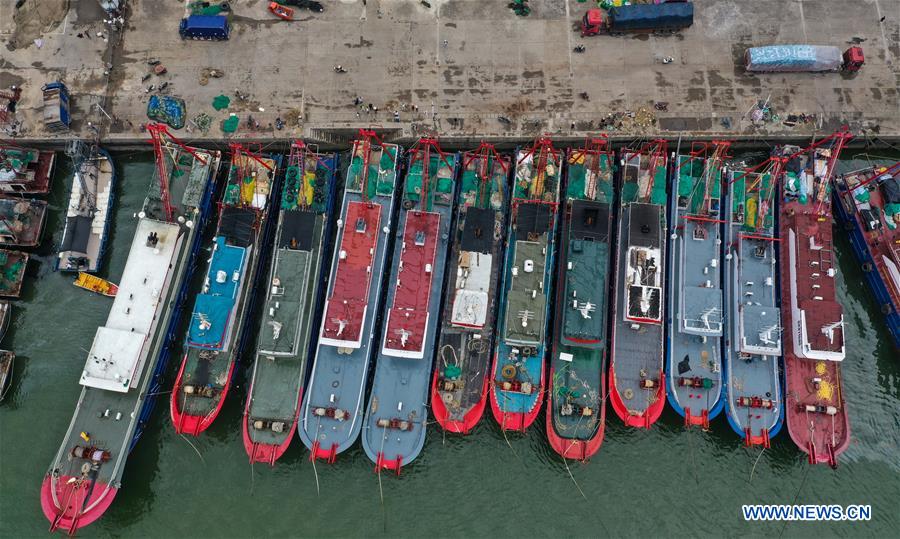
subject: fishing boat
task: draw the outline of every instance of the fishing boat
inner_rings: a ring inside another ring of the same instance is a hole
[[[550,381],[546,419],[546,430],[551,447],[563,458],[585,461],[597,452],[602,444],[605,428],[607,336],[614,186],[613,174],[615,157],[605,136],[588,141],[584,148],[569,150],[567,158],[567,177],[559,254],[555,327],[550,363]]]
[[[17,298],[20,296],[26,270],[30,255],[24,252],[4,249],[0,249],[0,297],[11,298]]]
[[[353,142],[341,209],[337,223],[337,235],[326,298],[312,370],[305,388],[298,434],[303,443],[311,451],[310,460],[321,459],[333,463],[337,455],[350,447],[359,435],[363,421],[363,400],[371,357],[371,350],[375,321],[379,316],[386,255],[391,234],[400,147],[382,143],[373,131],[361,130],[359,138]]]
[[[0,350],[0,403],[4,400],[12,378],[15,355],[13,352],[5,350]]]
[[[62,271],[73,271],[93,273],[100,269],[106,246],[115,197],[116,173],[112,159],[107,151],[97,146],[87,147],[79,141],[72,144],[70,151],[75,167],[62,240],[58,250],[57,268]]]
[[[82,387],[69,427],[42,483],[41,506],[53,532],[58,529],[71,534],[95,521],[105,513],[122,487],[127,458],[149,422],[156,395],[160,393],[170,349],[179,325],[179,315],[187,290],[195,258],[200,248],[201,231],[211,204],[211,194],[219,162],[219,153],[184,146],[164,129],[152,123],[150,127],[157,159],[156,173],[140,213],[120,282],[120,292],[115,298],[105,324],[98,328],[79,381]]]
[[[900,161],[890,166],[869,167],[844,174],[837,178],[834,204],[839,218],[848,232],[854,253],[884,318],[896,348],[900,348]]]
[[[13,194],[41,195],[49,192],[55,159],[55,152],[22,147],[9,143],[2,143],[0,147],[0,193]]]
[[[420,453],[425,441],[428,412],[427,404],[443,293],[443,287],[453,212],[458,160],[456,155],[443,152],[436,139],[422,138],[409,150],[407,172],[401,196],[401,205],[394,243],[393,261],[388,283],[378,355],[362,433],[362,445],[366,454],[376,465],[376,471],[393,470],[399,475],[402,466],[410,464]]]
[[[0,196],[0,246],[36,247],[40,242],[41,236],[46,219],[47,202],[42,200],[36,200],[14,197]]]
[[[618,222],[615,282],[615,306],[613,310],[611,363],[609,374],[609,394],[613,409],[626,425],[639,428],[648,428],[661,416],[665,403],[665,385],[663,335],[664,290],[667,186],[667,148],[665,140],[656,140],[637,149],[623,149],[620,165],[620,204]]]
[[[841,363],[846,355],[843,310],[836,298],[835,276],[837,271],[832,240],[832,184],[835,165],[843,147],[852,136],[845,130],[841,130],[802,150],[789,146],[782,148],[782,156],[787,158],[782,185],[779,211],[780,247],[781,308],[785,331],[784,361],[786,388],[785,416],[789,432],[796,445],[808,455],[810,464],[827,463],[833,467],[837,467],[837,458],[849,445],[850,430],[841,377]]]
[[[548,320],[555,276],[553,270],[560,184],[562,173],[563,157],[548,138],[538,138],[531,147],[518,150],[511,196],[507,243],[497,327],[500,331],[495,347],[491,371],[490,401],[493,415],[502,430],[515,430],[523,432],[534,422],[542,406],[545,387],[545,359],[546,345],[549,341]]]
[[[725,271],[724,294],[726,298],[726,327],[724,343],[725,398],[728,423],[744,440],[746,446],[770,447],[770,440],[782,429],[784,413],[783,385],[781,364],[783,332],[779,307],[780,296],[776,287],[778,280],[776,258],[779,240],[775,222],[777,187],[783,170],[783,159],[772,157],[757,165],[731,171],[724,205],[726,220],[724,267]]]
[[[231,146],[231,161],[221,202],[216,230],[209,246],[210,253],[201,292],[196,296],[185,339],[183,359],[170,397],[170,415],[177,434],[199,435],[213,423],[222,407],[230,388],[234,370],[247,334],[248,315],[257,285],[257,268],[269,242],[268,216],[272,194],[278,190],[277,174],[280,158],[265,155],[234,142]]]
[[[689,154],[676,155],[669,212],[673,226],[668,249],[668,305],[666,351],[666,390],[669,403],[684,419],[685,426],[697,425],[708,431],[710,421],[723,410],[722,340],[724,324],[722,280],[722,237],[721,200],[724,168],[729,142],[715,141],[711,143],[693,143]]]
[[[118,286],[105,279],[83,272],[79,272],[78,276],[73,283],[74,286],[102,295],[109,297],[115,297],[118,291]]]
[[[336,155],[321,153],[299,140],[292,144],[288,159],[278,209],[278,213],[264,306],[257,332],[255,360],[242,422],[242,435],[245,449],[251,462],[263,462],[272,465],[284,454],[296,432],[307,357],[311,352],[312,333],[323,298],[325,253],[330,232],[330,216],[333,208],[335,175],[338,163]]]
[[[433,374],[431,393],[432,411],[439,425],[448,432],[468,434],[480,420],[486,406],[490,379],[488,375],[496,317],[506,221],[510,159],[497,153],[493,145],[483,142],[476,150],[462,153],[460,191],[457,197],[457,224],[454,228],[451,248],[444,286],[448,293],[443,311],[437,352],[438,362]]]

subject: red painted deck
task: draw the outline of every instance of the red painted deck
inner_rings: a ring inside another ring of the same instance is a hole
[[[823,331],[823,327],[842,321],[842,306],[835,301],[836,294],[834,278],[828,276],[828,271],[834,269],[834,255],[832,243],[832,228],[830,212],[824,219],[813,215],[800,213],[802,206],[791,207],[795,212],[794,217],[785,217],[785,227],[794,231],[795,236],[796,262],[795,266],[796,288],[790,291],[796,294],[797,304],[805,316],[807,334],[812,351],[823,351],[840,353],[843,346],[843,333],[841,327],[833,328],[833,343]],[[782,264],[790,264],[790,257],[782,257]],[[781,238],[790,238],[788,233]],[[794,327],[786,323],[784,327]]]
[[[400,268],[392,303],[388,312],[383,350],[384,354],[396,356],[422,358],[425,341],[433,274],[437,245],[439,238],[440,214],[430,212],[408,211],[402,239],[404,243],[400,257]]]
[[[343,258],[339,259],[330,296],[327,301],[322,327],[321,338],[332,341],[324,344],[338,344],[358,347],[361,339],[361,330],[365,318],[371,284],[371,272],[380,230],[381,207],[379,204],[358,202],[349,202],[343,225],[339,250]]]

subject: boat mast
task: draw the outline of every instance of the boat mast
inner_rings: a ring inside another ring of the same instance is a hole
[[[422,194],[420,198],[422,205],[422,211],[431,211],[430,201],[431,191],[429,190],[430,176],[430,168],[431,150],[434,149],[438,154],[442,162],[452,171],[453,167],[451,163],[447,160],[446,155],[441,149],[436,138],[421,138],[411,150],[410,169],[417,159],[423,159],[422,180]]]
[[[191,148],[169,132],[164,124],[153,122],[147,125],[147,130],[150,132],[156,158],[156,162],[157,172],[160,190],[160,197],[165,211],[166,221],[171,223],[172,219],[173,209],[170,202],[169,189],[169,181],[167,169],[165,163],[165,154],[163,150],[163,137],[166,137],[181,148],[189,153],[204,165],[208,162]],[[177,160],[173,154],[173,166],[177,166]],[[168,143],[165,144],[168,149]]]

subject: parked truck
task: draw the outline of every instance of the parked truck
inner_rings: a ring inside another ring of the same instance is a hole
[[[612,34],[635,33],[663,33],[677,31],[691,26],[693,22],[693,2],[668,2],[659,4],[634,4],[610,8],[606,13],[601,9],[589,9],[582,19],[581,32],[582,37],[596,35],[602,33]]]
[[[69,91],[64,83],[57,81],[45,84],[42,88],[43,96],[43,122],[46,129],[52,132],[60,132],[68,130],[71,124]]]
[[[865,60],[862,48],[857,46],[850,47],[842,53],[838,47],[831,46],[801,45],[792,44],[788,45],[774,45],[748,48],[745,52],[744,59],[746,72],[836,72],[840,71],[853,72],[858,71],[864,64]]]
[[[219,15],[191,15],[182,19],[179,30],[182,39],[205,40],[226,40],[229,38],[230,28],[227,17]]]

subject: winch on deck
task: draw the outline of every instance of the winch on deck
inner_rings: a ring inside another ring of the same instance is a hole
[[[714,387],[715,383],[712,379],[701,377],[679,377],[677,380],[679,387],[688,387],[708,389]]]
[[[111,453],[107,451],[94,446],[83,446],[75,445],[70,452],[71,457],[87,460],[96,463],[107,462],[111,457]]]
[[[253,428],[257,430],[270,430],[276,433],[284,433],[288,424],[284,421],[280,420],[254,419],[252,423]]]
[[[740,397],[736,399],[737,406],[753,408],[773,409],[775,406],[775,401],[771,399],[754,396],[752,397]]]
[[[590,417],[594,415],[594,410],[591,408],[586,406],[582,406],[576,403],[565,402],[560,407],[560,416],[575,416]]]
[[[208,398],[214,398],[217,392],[215,388],[211,386],[199,386],[187,384],[182,387],[183,393],[187,395],[193,395]]]
[[[805,405],[801,403],[797,407],[798,411],[812,413],[818,413],[827,415],[831,416],[835,416],[839,412],[838,408],[834,406],[814,405]]]
[[[411,431],[414,425],[412,421],[398,418],[381,418],[376,421],[376,425],[380,428],[407,431]]]
[[[320,417],[326,417],[334,419],[338,421],[342,421],[349,419],[350,415],[348,411],[332,407],[318,407],[313,409],[313,415]]]
[[[517,380],[495,380],[495,383],[498,388],[504,391],[516,393],[520,393],[529,395],[534,393],[538,390],[531,382],[521,382]]]

